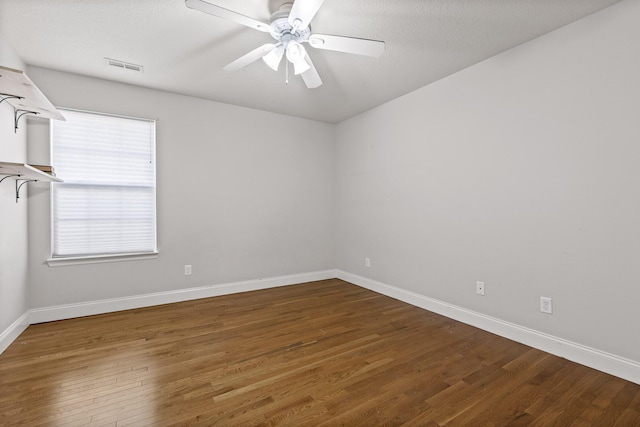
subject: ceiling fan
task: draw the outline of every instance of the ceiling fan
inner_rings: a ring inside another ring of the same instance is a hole
[[[187,7],[240,24],[271,35],[275,39],[275,43],[267,43],[253,50],[222,68],[227,71],[237,71],[258,60],[262,59],[273,70],[277,71],[284,55],[286,59],[286,70],[288,82],[288,62],[293,65],[295,75],[300,75],[308,88],[316,88],[322,85],[322,81],[309,55],[303,45],[305,43],[316,49],[322,49],[374,57],[380,57],[385,49],[385,43],[381,41],[341,36],[318,34],[312,34],[309,24],[325,0],[303,0],[285,1],[276,12],[272,14],[269,24],[257,20],[202,0],[184,0]]]

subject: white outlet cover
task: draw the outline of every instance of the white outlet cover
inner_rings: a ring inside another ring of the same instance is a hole
[[[476,284],[476,291],[477,295],[485,296],[485,282],[479,281],[477,281]]]
[[[540,297],[540,310],[542,313],[551,314],[553,313],[552,299],[548,297]]]

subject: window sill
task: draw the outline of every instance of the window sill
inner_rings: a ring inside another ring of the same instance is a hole
[[[117,254],[111,255],[86,256],[74,257],[69,257],[51,258],[46,261],[49,267],[54,267],[74,265],[104,263],[139,260],[154,259],[158,258],[158,252],[150,252],[146,253]]]

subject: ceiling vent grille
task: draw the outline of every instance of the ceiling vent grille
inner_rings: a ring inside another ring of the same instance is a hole
[[[104,58],[104,61],[107,66],[138,72],[144,72],[144,67],[140,65],[133,64],[118,60],[108,58]]]

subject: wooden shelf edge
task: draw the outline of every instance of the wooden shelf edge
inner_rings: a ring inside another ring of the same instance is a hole
[[[22,163],[0,162],[0,176],[12,176],[16,179],[21,180],[34,180],[42,182],[63,182],[63,180],[59,178],[42,171],[27,164]]]
[[[9,98],[5,100],[15,109],[26,111],[37,112],[36,117],[40,117],[59,120],[65,120],[64,116],[60,113],[39,89],[23,71],[1,66],[0,67],[0,93],[20,97],[23,99]]]

